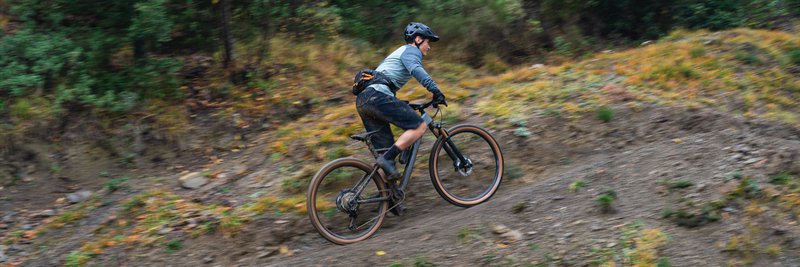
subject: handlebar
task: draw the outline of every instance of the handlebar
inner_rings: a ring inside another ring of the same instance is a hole
[[[435,108],[439,108],[438,105],[442,104],[446,106],[448,105],[445,103],[434,103],[434,101],[432,100],[428,102],[421,104],[412,104],[407,101],[403,100],[403,102],[408,103],[411,108],[415,110],[422,111],[426,108],[432,106]]]

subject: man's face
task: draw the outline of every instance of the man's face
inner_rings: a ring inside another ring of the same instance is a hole
[[[418,47],[423,55],[423,56],[427,56],[428,53],[431,48],[430,46],[429,39],[423,38],[419,36],[417,36],[416,39],[417,43],[422,42]]]

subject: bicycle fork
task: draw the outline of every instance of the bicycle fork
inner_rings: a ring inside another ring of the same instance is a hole
[[[445,129],[438,123],[433,123],[432,119],[426,114],[422,116],[424,120],[428,123],[430,131],[438,138],[444,138],[444,142],[443,147],[445,151],[448,155],[453,161],[453,168],[463,176],[466,176],[472,173],[473,162],[469,158],[464,156],[455,144],[450,140],[450,136],[446,129]]]

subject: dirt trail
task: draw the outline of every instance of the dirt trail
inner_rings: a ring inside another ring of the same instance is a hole
[[[721,249],[732,237],[744,234],[750,225],[743,221],[743,207],[727,206],[721,220],[693,228],[683,227],[664,217],[664,211],[686,201],[701,203],[718,199],[740,182],[731,176],[744,176],[763,183],[772,175],[784,171],[800,174],[800,129],[740,118],[713,111],[650,107],[635,111],[619,105],[614,120],[606,124],[591,116],[575,119],[541,116],[526,122],[530,137],[514,136],[515,128],[491,130],[502,145],[507,165],[506,178],[499,192],[489,202],[467,209],[450,205],[438,196],[430,184],[426,170],[416,170],[409,190],[408,213],[401,217],[390,216],[375,236],[363,242],[346,246],[333,245],[322,238],[313,230],[306,217],[288,214],[266,214],[252,222],[233,239],[213,234],[183,240],[182,249],[169,253],[161,247],[118,248],[98,256],[89,263],[112,266],[382,266],[397,264],[423,266],[429,263],[445,266],[523,266],[596,265],[607,259],[623,264],[626,249],[630,249],[624,238],[627,233],[659,228],[670,239],[657,249],[659,258],[668,259],[672,266],[724,266],[729,260],[743,260],[742,252]],[[758,266],[768,265],[800,266],[800,226],[780,221],[780,234],[760,243],[780,244],[781,252],[774,256],[759,252],[749,261]],[[63,262],[64,254],[80,244],[76,241],[88,231],[77,231],[53,237],[71,241],[53,246],[23,265],[42,266]],[[228,185],[236,194],[215,195],[215,201],[237,201],[257,190],[250,186],[253,181],[242,179]],[[231,165],[242,164],[254,169],[265,168],[263,162],[252,159],[259,153],[246,152],[227,159]],[[596,197],[609,190],[616,192],[617,198],[611,205],[613,212],[602,212]],[[670,184],[676,181],[690,181],[688,188],[671,188]],[[586,185],[571,191],[569,186],[580,179]],[[108,216],[114,209],[107,210],[97,216]],[[85,228],[98,222],[85,222]]]

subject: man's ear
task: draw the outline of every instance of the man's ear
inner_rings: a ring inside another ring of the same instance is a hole
[[[423,38],[421,36],[417,35],[416,37],[415,35],[415,43],[421,43],[423,42]]]

